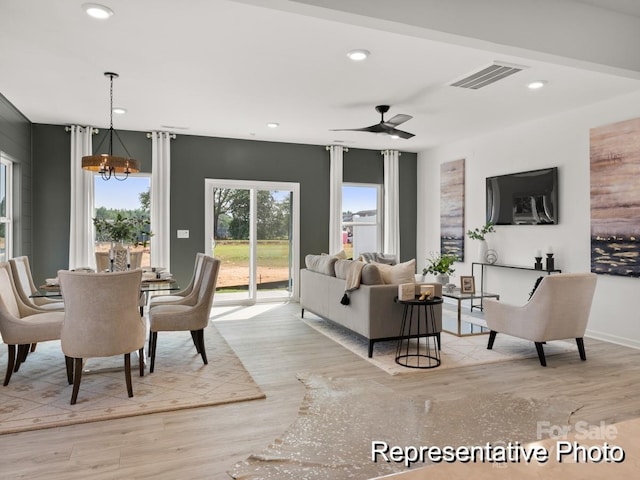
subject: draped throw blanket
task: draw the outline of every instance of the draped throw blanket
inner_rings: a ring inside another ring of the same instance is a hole
[[[345,283],[345,292],[340,302],[343,305],[349,305],[350,302],[349,293],[359,288],[361,280],[362,269],[363,269],[365,264],[362,262],[357,262],[353,261],[349,266]]]

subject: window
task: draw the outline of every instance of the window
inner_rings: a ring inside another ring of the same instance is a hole
[[[131,217],[149,219],[150,211],[149,197],[150,187],[150,175],[131,175],[124,181],[105,181],[98,175],[94,175],[94,195],[95,217],[101,219],[113,220],[119,214],[125,217]],[[141,266],[150,266],[150,242],[154,238],[148,239],[145,235],[145,238],[139,238],[138,241],[147,243],[133,247],[131,251],[142,251]],[[96,238],[96,251],[108,251],[111,246],[109,239],[103,238]]]
[[[0,155],[0,261],[7,262],[13,256],[12,233],[12,218],[13,214],[12,201],[12,181],[13,163],[3,152]]]
[[[382,203],[381,186],[374,184],[356,184],[344,183],[342,190],[342,243],[348,258],[357,258],[362,252],[380,252],[382,243]]]

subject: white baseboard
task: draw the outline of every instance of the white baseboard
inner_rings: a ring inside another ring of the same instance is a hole
[[[585,336],[591,338],[608,342],[620,345],[637,349],[640,349],[640,341],[635,340],[624,337],[621,337],[603,332],[595,331],[587,329]]]

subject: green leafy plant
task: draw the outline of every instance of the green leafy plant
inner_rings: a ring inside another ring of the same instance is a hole
[[[423,270],[423,275],[428,273],[438,275],[452,275],[455,271],[453,265],[459,258],[453,254],[441,254],[433,252],[427,259],[427,266]]]
[[[467,234],[471,239],[480,240],[485,240],[486,234],[490,233],[495,232],[494,225],[492,222],[487,222],[484,226],[480,228],[476,228],[473,230],[467,230]]]
[[[109,241],[135,245],[146,245],[152,235],[149,228],[150,224],[149,220],[143,217],[127,216],[118,213],[114,219],[97,218],[93,218],[93,222],[96,230],[96,239],[99,241]]]

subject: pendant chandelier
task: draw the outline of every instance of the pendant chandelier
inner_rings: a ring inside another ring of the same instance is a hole
[[[117,180],[122,181],[126,179],[130,173],[136,173],[140,171],[140,162],[132,158],[118,134],[113,127],[113,79],[119,77],[118,73],[106,72],[103,74],[110,79],[110,125],[108,133],[101,141],[95,151],[99,151],[105,139],[108,138],[108,153],[96,154],[82,157],[82,169],[94,172],[98,172],[101,176],[103,180],[108,180],[113,177]],[[114,135],[126,153],[127,157],[113,156],[113,141]]]

